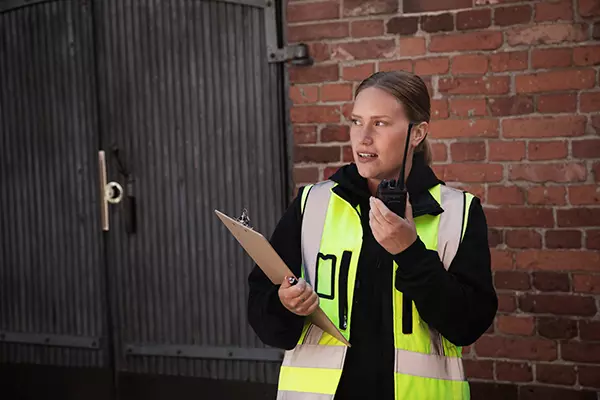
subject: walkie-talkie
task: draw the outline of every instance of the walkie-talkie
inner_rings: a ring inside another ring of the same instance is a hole
[[[398,180],[382,180],[378,186],[376,196],[378,198],[392,211],[401,217],[405,218],[406,203],[407,197],[407,191],[405,183],[405,171],[411,132],[414,122],[409,122],[406,140],[402,166]]]

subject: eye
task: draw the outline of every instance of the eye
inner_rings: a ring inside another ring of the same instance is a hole
[[[358,126],[362,125],[361,121],[360,121],[357,119],[354,118],[352,119],[351,120],[352,125]]]
[[[376,121],[375,124],[375,126],[385,126],[388,124],[384,121]]]

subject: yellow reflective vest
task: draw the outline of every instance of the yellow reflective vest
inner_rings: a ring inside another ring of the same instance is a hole
[[[320,297],[320,306],[332,321],[339,323],[343,335],[351,342],[352,306],[359,254],[362,246],[362,229],[359,211],[332,191],[337,183],[326,181],[304,188],[302,200],[303,221],[302,228],[302,241],[303,275]],[[412,308],[413,330],[411,334],[403,334],[402,329],[403,294],[393,287],[393,315],[395,358],[395,398],[399,400],[461,400],[469,398],[469,387],[464,375],[461,356],[461,348],[452,344],[421,319],[414,304]],[[307,322],[295,348],[286,352],[280,372],[277,400],[324,400],[333,399],[342,373],[347,347],[327,333]],[[444,212],[437,216],[425,215],[414,218],[418,235],[428,249],[438,251],[446,270],[450,265],[465,232],[472,195],[440,184],[429,189],[430,193],[441,205]],[[393,274],[399,266],[394,263]]]

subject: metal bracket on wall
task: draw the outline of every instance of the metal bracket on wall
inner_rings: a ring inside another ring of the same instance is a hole
[[[254,361],[281,362],[283,359],[284,352],[278,349],[264,348],[248,348],[186,345],[141,345],[133,344],[125,346],[125,353],[129,356],[151,356],[174,357],[204,359],[227,360]]]
[[[313,61],[309,54],[308,46],[303,43],[280,48],[278,41],[279,35],[277,23],[277,8],[274,0],[267,0],[265,4],[265,12],[264,16],[265,24],[265,32],[267,48],[267,57],[269,63],[273,63],[290,61],[295,65],[312,65]]]
[[[88,337],[48,334],[12,332],[0,332],[0,343],[34,344],[39,345],[63,347],[81,348],[96,349],[96,350],[100,348],[100,339],[97,337]]]

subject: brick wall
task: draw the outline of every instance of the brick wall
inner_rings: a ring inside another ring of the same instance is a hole
[[[396,69],[411,70],[427,79],[433,99],[433,119],[430,137],[433,141],[436,171],[441,179],[475,193],[484,201],[490,229],[495,284],[500,297],[499,313],[492,329],[473,346],[465,349],[466,369],[473,383],[474,398],[530,399],[552,395],[567,399],[596,399],[600,383],[600,61],[600,0],[538,1],[480,0],[348,0],[288,1],[288,41],[308,43],[316,63],[310,67],[290,67],[292,118],[295,142],[294,175],[297,186],[322,179],[351,158],[346,118],[357,83],[374,71]]]

